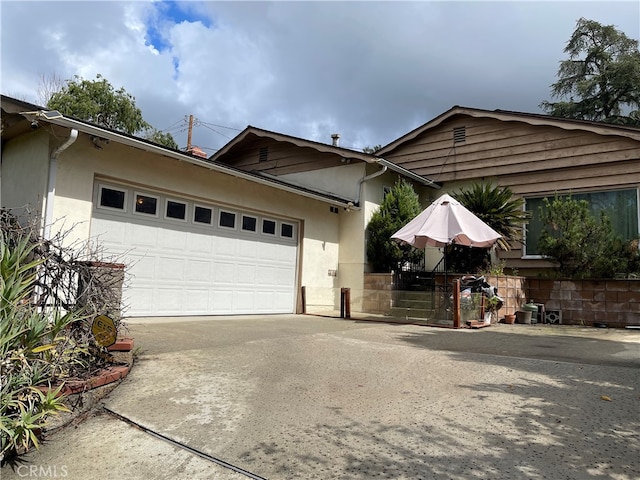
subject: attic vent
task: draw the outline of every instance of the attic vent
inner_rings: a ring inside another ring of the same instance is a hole
[[[264,162],[268,160],[268,147],[261,147],[259,150],[259,162]]]
[[[463,127],[455,127],[453,130],[453,138],[454,144],[457,143],[461,143],[465,142],[466,138],[466,127],[462,126]]]

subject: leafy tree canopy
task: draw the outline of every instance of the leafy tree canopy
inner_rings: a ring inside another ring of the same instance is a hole
[[[367,146],[362,149],[363,153],[372,154],[381,149],[382,147],[382,145],[378,144],[371,147],[372,146]]]
[[[143,136],[144,138],[153,142],[164,146],[170,148],[177,150],[180,148],[170,133],[164,133],[152,127],[145,131]]]
[[[104,78],[99,73],[94,81],[86,80],[76,75],[73,80],[67,80],[65,86],[59,91],[52,94],[46,107],[60,111],[63,115],[69,115],[112,129],[122,131],[129,134],[134,134],[151,126],[143,119],[141,110],[135,106],[135,98],[122,87],[117,90]]]
[[[60,89],[54,92],[50,92],[57,82],[48,82],[45,86],[46,93],[49,97],[47,104],[48,108],[60,111],[63,115],[69,115],[108,128],[124,132],[128,134],[140,134],[145,138],[154,142],[170,148],[179,149],[177,144],[170,133],[163,133],[154,128],[147,122],[143,118],[141,110],[135,105],[135,98],[122,87],[117,90],[101,75],[97,73],[96,80],[87,80],[76,75],[73,79],[68,80],[61,85]]]
[[[592,20],[580,18],[573,33],[564,50],[569,56],[568,60],[561,61],[557,76],[559,80],[552,85],[552,96],[561,100],[557,102],[543,101],[539,106],[552,116],[640,126],[640,54],[637,40],[628,37],[612,25],[604,25]]]
[[[557,263],[560,275],[573,278],[610,278],[619,273],[627,274],[636,272],[640,266],[640,257],[637,240],[629,242],[624,241],[613,231],[610,220],[603,212],[597,217],[590,213],[588,201],[556,196],[551,200],[544,198],[544,206],[540,208],[540,214],[545,227],[539,239],[539,248],[541,253]]]
[[[372,265],[375,272],[384,273],[398,269],[403,263],[420,263],[424,257],[424,252],[409,245],[401,245],[391,239],[391,236],[421,212],[421,208],[418,197],[411,184],[400,178],[385,197],[380,207],[373,215],[367,227],[369,235],[367,247],[367,256]]]

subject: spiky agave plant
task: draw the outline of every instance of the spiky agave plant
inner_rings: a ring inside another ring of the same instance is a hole
[[[452,194],[452,196],[478,217],[502,236],[496,243],[501,250],[510,251],[512,242],[523,242],[523,227],[531,217],[531,212],[524,210],[525,199],[514,197],[512,190],[508,187],[494,186],[492,183],[474,183],[469,189],[462,189]]]

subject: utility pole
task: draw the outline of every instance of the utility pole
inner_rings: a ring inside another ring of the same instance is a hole
[[[191,144],[192,140],[193,120],[193,115],[190,115],[189,117],[188,134],[186,151],[190,153],[192,146]]]

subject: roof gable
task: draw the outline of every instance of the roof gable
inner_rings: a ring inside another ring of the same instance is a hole
[[[580,130],[595,133],[601,135],[611,135],[629,138],[640,141],[640,128],[590,121],[561,118],[547,115],[518,112],[503,110],[486,110],[459,106],[455,106],[450,109],[378,150],[375,155],[383,156],[388,154],[404,144],[413,140],[417,137],[439,126],[457,116],[467,116],[473,118],[485,118],[508,122],[519,122],[531,125],[554,127],[566,130]]]
[[[240,133],[209,158],[214,161],[225,162],[229,153],[237,149],[241,149],[243,144],[251,141],[256,137],[272,140],[276,142],[284,142],[302,148],[309,148],[321,153],[329,153],[345,159],[361,161],[369,163],[375,162],[376,157],[365,153],[337,146],[304,139],[251,126],[249,126]]]

